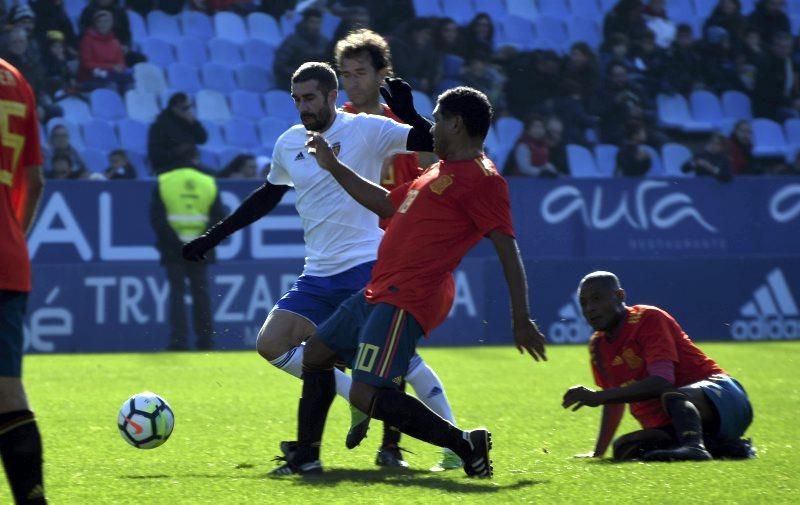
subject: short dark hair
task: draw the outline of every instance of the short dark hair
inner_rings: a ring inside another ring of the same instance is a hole
[[[291,83],[305,82],[311,80],[317,80],[319,84],[319,88],[325,95],[332,90],[338,89],[338,82],[335,71],[328,63],[320,62],[306,62],[297,69],[292,76]]]
[[[177,92],[170,96],[168,103],[168,109],[178,105],[186,103],[189,99],[189,97],[186,93],[182,92]]]
[[[445,117],[460,116],[463,120],[468,134],[472,137],[485,138],[490,128],[493,115],[493,107],[485,94],[473,88],[461,86],[444,91],[438,98],[437,102],[440,113]]]
[[[109,152],[109,157],[114,156],[124,156],[127,160],[128,154],[127,156],[127,151],[124,149],[114,149]]]
[[[361,53],[367,53],[374,69],[377,71],[387,68],[390,75],[392,72],[392,66],[390,50],[387,42],[380,34],[368,29],[360,29],[349,33],[344,38],[338,41],[335,46],[334,52],[334,56],[337,67],[341,68],[343,59],[348,58],[352,58]]]
[[[621,284],[618,277],[613,273],[609,271],[595,271],[588,274],[582,278],[579,284],[579,288],[588,283],[592,282],[601,282],[614,289],[621,289]]]
[[[312,8],[305,9],[302,13],[302,21],[306,21],[310,18],[322,18],[323,14],[321,10],[312,7]]]

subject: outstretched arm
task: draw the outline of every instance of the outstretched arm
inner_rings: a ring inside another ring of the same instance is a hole
[[[594,451],[592,457],[600,458],[603,456],[610,445],[623,416],[625,408],[624,404],[612,404],[610,405],[604,405],[602,412],[600,428]]]
[[[536,360],[542,359],[546,361],[545,348],[545,338],[538,328],[534,321],[530,320],[526,277],[516,240],[512,237],[494,229],[488,236],[493,243],[504,271],[504,275],[510,292],[514,338],[516,345],[521,354],[525,349]]]

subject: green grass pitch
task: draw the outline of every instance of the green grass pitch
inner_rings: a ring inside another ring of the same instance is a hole
[[[426,470],[438,460],[438,449],[406,437],[403,441],[412,470],[400,473],[380,470],[372,464],[382,428],[376,421],[362,446],[350,452],[343,445],[350,415],[344,402],[337,399],[329,417],[322,460],[327,474],[313,479],[288,478],[281,480],[267,478],[279,441],[294,439],[296,404],[301,382],[273,369],[253,352],[63,355],[26,357],[25,378],[29,396],[39,421],[45,445],[46,490],[52,504],[343,503],[657,503],[799,503],[800,435],[797,419],[800,408],[800,343],[706,344],[700,346],[748,388],[756,415],[750,431],[760,455],[753,461],[670,464],[622,464],[574,459],[572,455],[592,449],[599,422],[599,410],[586,408],[574,413],[559,408],[565,388],[578,383],[591,384],[585,347],[550,347],[548,363],[535,363],[511,347],[425,348],[421,353],[442,378],[461,427],[489,426],[494,435],[494,480],[470,480],[460,471],[430,473]],[[170,441],[155,450],[138,450],[123,442],[116,427],[117,409],[130,394],[152,389],[167,399],[176,414],[176,426]],[[0,503],[10,503],[7,486],[0,486]],[[636,428],[627,414],[621,430]]]

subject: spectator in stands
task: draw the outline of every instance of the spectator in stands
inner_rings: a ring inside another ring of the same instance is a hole
[[[703,69],[703,79],[708,89],[718,94],[728,90],[741,90],[745,89],[743,82],[739,79],[738,68],[729,35],[725,29],[718,27],[710,27],[707,31],[701,54],[704,62]]]
[[[563,81],[561,73],[561,60],[558,54],[549,50],[534,52],[534,59],[532,77],[532,81],[526,83],[528,96],[526,100],[532,105],[534,111],[541,114],[551,114],[554,110],[554,100],[563,93],[562,85]]]
[[[466,49],[464,41],[458,25],[450,18],[443,18],[437,22],[434,36],[436,49],[441,55],[448,54],[456,55],[463,58],[466,53]]]
[[[647,28],[643,13],[644,6],[641,0],[619,0],[612,10],[606,14],[603,25],[603,31],[604,39],[609,39],[613,33],[625,34],[629,39],[636,39],[640,37]]]
[[[208,15],[212,15],[221,11],[231,11],[244,16],[258,9],[253,0],[189,0],[189,7],[193,10],[199,11]]]
[[[312,8],[303,11],[301,22],[297,25],[293,34],[284,39],[280,47],[276,50],[273,70],[276,88],[289,90],[291,76],[298,66],[307,61],[324,61],[328,58],[330,41],[321,34],[322,11]]]
[[[554,109],[565,125],[563,133],[563,139],[566,144],[586,144],[586,130],[595,127],[599,118],[591,115],[587,106],[588,101],[581,94],[581,87],[577,82],[571,79],[567,79],[563,81],[563,88],[564,96],[557,97],[555,101]]]
[[[485,13],[478,13],[472,20],[466,28],[463,35],[464,49],[464,56],[469,57],[477,55],[481,55],[485,58],[489,59],[494,53],[494,24],[490,16]]]
[[[81,37],[85,36],[86,32],[95,27],[95,14],[99,11],[106,11],[111,13],[113,21],[112,26],[113,33],[125,53],[132,47],[132,38],[129,21],[125,9],[118,4],[117,0],[91,0],[87,6],[81,13],[78,22],[80,29]]]
[[[76,79],[72,68],[76,67],[77,62],[69,60],[63,35],[58,31],[52,31],[48,33],[43,56],[43,65],[45,72],[45,91],[52,100],[57,100],[66,96],[77,93],[76,83]]]
[[[703,36],[706,37],[710,28],[715,27],[723,28],[730,36],[734,45],[739,45],[744,37],[747,26],[747,21],[741,11],[741,0],[720,0],[715,8],[703,26]]]
[[[550,158],[550,162],[555,168],[559,175],[569,175],[569,170],[567,162],[566,147],[566,143],[564,140],[564,122],[558,117],[552,116],[546,121],[547,141],[549,148]]]
[[[638,39],[633,47],[632,56],[636,73],[639,77],[638,81],[642,84],[650,96],[656,96],[662,89],[662,85],[663,73],[666,60],[666,52],[656,44],[655,34],[648,29],[641,38]]]
[[[219,178],[244,179],[252,179],[258,177],[258,168],[256,158],[255,156],[249,153],[244,153],[236,156],[228,163],[218,175]]]
[[[603,43],[600,54],[601,60],[601,66],[606,72],[612,63],[621,63],[630,71],[636,70],[631,56],[630,41],[626,35],[619,33],[613,33],[610,37],[606,38]]]
[[[528,118],[534,111],[535,106],[531,97],[532,93],[530,87],[530,83],[534,82],[537,77],[535,67],[538,54],[531,52],[520,52],[509,59],[504,66],[504,70],[507,77],[505,91],[508,108],[510,113],[517,118]]]
[[[427,94],[432,94],[442,74],[442,68],[438,53],[433,43],[433,29],[431,20],[418,18],[413,18],[398,29],[398,35],[391,39],[390,44],[395,71],[415,89]]]
[[[661,48],[668,48],[672,43],[676,35],[676,27],[674,22],[670,20],[667,14],[664,0],[650,0],[648,4],[643,10],[643,14],[648,30],[654,34],[654,42]]]
[[[482,56],[474,55],[467,58],[460,77],[464,85],[480,90],[488,97],[495,111],[501,111],[506,109],[505,99],[503,88],[505,81],[504,77],[493,70],[489,62]]]
[[[128,159],[127,152],[122,149],[115,149],[108,154],[109,165],[103,173],[104,177],[109,180],[134,179],[138,177],[135,169]]]
[[[355,6],[366,8],[369,14],[371,27],[375,31],[385,35],[391,33],[406,20],[411,19],[415,17],[414,7],[411,0],[336,0],[328,3],[330,10],[337,16],[344,17],[346,11]],[[268,2],[265,1],[261,4],[275,3],[272,1]]]
[[[156,9],[156,8],[168,14],[173,15],[179,14],[184,9],[185,0],[126,0],[125,3],[128,8],[138,13],[144,17],[151,11]],[[263,3],[270,4],[277,3],[277,0],[272,0]],[[293,5],[295,0],[286,0],[291,1]]]
[[[71,166],[73,171],[77,173],[86,173],[87,171],[84,163],[77,151],[71,144],[69,130],[64,126],[59,124],[53,127],[50,132],[49,140],[49,144],[51,148],[50,162],[46,163],[45,170],[53,170],[52,161],[56,156],[67,156],[71,161]]]
[[[731,180],[732,176],[730,164],[730,159],[726,151],[726,140],[724,136],[720,134],[714,133],[707,141],[702,151],[695,153],[693,157],[682,165],[681,170],[685,173],[693,173],[699,176],[711,176],[716,178],[722,182],[727,182]]]
[[[101,87],[116,87],[119,92],[123,93],[129,88],[133,81],[131,72],[127,67],[123,47],[112,31],[114,20],[113,14],[109,11],[103,10],[97,10],[94,14],[93,26],[85,31],[80,44],[80,66],[78,78],[84,88],[89,90]]]
[[[64,47],[68,54],[72,56],[77,56],[78,39],[75,33],[73,25],[64,8],[63,0],[38,0],[31,5],[36,16],[35,34],[40,47],[45,48],[49,41],[48,36],[49,32],[56,31],[62,34]]]
[[[160,113],[148,130],[148,155],[153,169],[157,175],[185,161],[176,154],[176,146],[183,145],[197,145],[205,143],[207,139],[207,133],[204,127],[196,118],[192,101],[185,93],[180,92],[172,95],[169,100],[167,108]]]
[[[535,115],[530,119],[522,136],[518,139],[513,151],[513,156],[509,158],[505,172],[514,175],[538,176],[551,178],[559,176],[559,172],[550,159],[550,148],[545,120],[542,116]]]
[[[665,93],[672,93],[677,92],[685,95],[702,86],[702,74],[704,62],[694,43],[692,29],[688,24],[680,24],[677,28],[676,38],[672,45],[666,60],[663,73],[664,77]]]
[[[51,169],[45,172],[45,177],[49,179],[66,180],[82,179],[86,178],[87,173],[84,171],[75,170],[72,159],[68,156],[63,154],[56,154],[51,157],[50,162]]]
[[[647,140],[647,132],[642,122],[631,120],[626,122],[624,128],[625,140],[619,149],[616,158],[616,164],[615,175],[620,176],[644,176],[649,172],[652,166],[652,160],[644,145]]]
[[[637,84],[630,81],[625,65],[620,63],[612,63],[608,69],[606,82],[601,88],[597,98],[596,112],[600,119],[599,127],[601,139],[605,143],[620,144],[630,136],[625,134],[626,124],[630,120],[644,120],[652,115],[648,100],[642,88]]]
[[[735,125],[728,142],[728,154],[730,161],[731,172],[734,176],[743,175],[752,175],[760,173],[756,165],[752,152],[753,147],[752,138],[752,126],[748,120],[740,120]]]
[[[328,54],[333,55],[336,42],[344,37],[349,33],[361,29],[370,29],[370,15],[367,9],[361,6],[354,6],[347,9],[342,12],[342,18],[335,31],[332,37],[331,43]]]
[[[793,42],[791,35],[785,32],[774,35],[770,49],[757,68],[753,93],[753,101],[754,113],[759,117],[764,117],[780,121],[791,115],[786,109],[790,108],[794,98],[797,94],[798,83],[791,57]]]
[[[599,82],[600,72],[597,58],[589,45],[584,42],[576,42],[571,46],[569,54],[565,59],[561,75],[565,82],[569,79],[578,85],[581,98],[587,103],[595,93]]]
[[[790,21],[785,12],[785,0],[760,0],[755,9],[748,18],[748,26],[758,31],[762,39],[767,45],[771,45],[773,36],[780,33],[791,33],[791,26]]]

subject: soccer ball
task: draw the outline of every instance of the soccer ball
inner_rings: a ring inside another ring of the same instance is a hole
[[[151,449],[162,445],[170,436],[174,427],[174,413],[166,401],[155,393],[149,391],[133,395],[123,403],[118,413],[118,428],[123,439],[130,444],[139,449]]]

